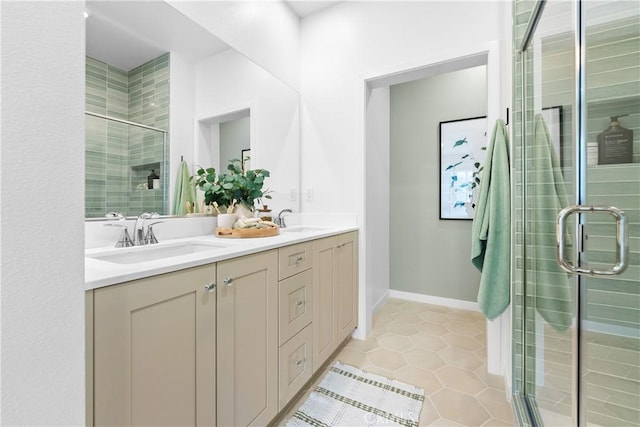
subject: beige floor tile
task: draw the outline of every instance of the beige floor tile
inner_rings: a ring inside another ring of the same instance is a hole
[[[418,331],[414,325],[405,323],[403,322],[395,321],[385,325],[387,331],[396,334],[405,336],[409,336],[414,334],[418,332]]]
[[[348,347],[344,347],[337,356],[336,360],[344,364],[348,364],[356,367],[361,368],[364,366],[369,365],[369,361],[365,352],[357,350]]]
[[[490,418],[488,413],[473,396],[446,388],[433,395],[431,399],[438,412],[442,417],[466,426],[480,426]]]
[[[432,394],[444,387],[432,372],[413,366],[409,365],[404,367],[403,367],[394,372],[396,379],[416,386],[422,388],[427,396]]]
[[[460,348],[451,347],[438,351],[438,353],[443,360],[449,365],[468,370],[474,370],[483,365],[483,362],[470,351]]]
[[[426,321],[419,324],[415,325],[416,329],[421,332],[436,336],[442,336],[450,333],[450,331],[443,326],[439,324],[427,321]]]
[[[482,423],[482,427],[510,427],[515,426],[514,422],[512,421],[508,421],[492,418],[488,420],[483,424]]]
[[[475,323],[467,323],[456,321],[448,321],[443,325],[453,333],[460,335],[464,335],[468,337],[472,338],[479,333],[482,332]]]
[[[411,336],[410,338],[414,346],[423,349],[434,351],[436,352],[443,349],[447,347],[447,344],[439,337],[425,333],[418,333]]]
[[[436,353],[432,351],[414,348],[403,352],[403,353],[408,363],[413,366],[432,371],[441,367],[445,365],[445,363],[440,356]]]
[[[439,418],[439,419],[432,423],[428,424],[429,426],[440,427],[466,427],[461,424],[454,422],[454,421],[443,418]],[[421,426],[424,425],[428,425],[426,424],[420,424]]]
[[[391,334],[378,338],[378,341],[381,349],[382,348],[396,351],[401,352],[410,348],[414,346],[410,338],[405,336]]]
[[[512,426],[513,422],[510,406],[504,393],[504,378],[486,373],[485,320],[479,313],[394,299],[390,299],[374,316],[372,333],[366,341],[352,339],[334,359],[380,376],[405,382],[424,389],[426,398],[420,416],[420,426]],[[282,426],[306,399],[310,392],[323,378],[321,374],[317,380],[278,424]]]
[[[447,365],[435,371],[435,374],[440,381],[446,388],[468,394],[475,395],[487,387],[485,383],[480,380],[475,373],[462,369]]]
[[[411,313],[401,312],[403,313],[398,313],[394,315],[394,319],[399,322],[402,322],[415,325],[423,322],[422,318],[419,315],[415,313]]]
[[[433,423],[439,419],[439,415],[437,411],[431,402],[427,397],[423,403],[422,409],[420,414],[419,423],[420,426],[434,425]]]
[[[407,362],[401,353],[394,351],[386,349],[380,348],[371,351],[367,353],[368,358],[371,363],[371,365],[375,365],[388,370],[394,371],[402,367],[407,365]]]
[[[471,337],[462,335],[455,332],[442,336],[442,339],[450,345],[459,348],[473,351],[484,347]]]
[[[376,337],[370,337],[365,340],[351,339],[344,348],[349,348],[365,352],[381,347],[380,346]]]
[[[429,311],[426,311],[419,314],[420,317],[425,321],[438,324],[443,324],[451,321],[451,318],[445,313]]]
[[[494,418],[502,420],[512,420],[513,416],[511,406],[505,399],[504,391],[490,388],[487,388],[479,393],[476,397],[489,413]]]

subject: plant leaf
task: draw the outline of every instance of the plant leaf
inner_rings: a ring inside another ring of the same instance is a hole
[[[456,147],[464,144],[467,143],[466,137],[462,139],[455,142],[453,147],[455,148]]]
[[[454,168],[463,163],[462,161],[459,162],[452,165],[450,165],[444,170],[446,171]]]

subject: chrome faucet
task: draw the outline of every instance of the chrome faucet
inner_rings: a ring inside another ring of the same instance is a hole
[[[157,243],[157,239],[154,238],[155,242],[153,241],[149,242],[147,238],[147,232],[145,232],[145,220],[150,219],[154,219],[159,218],[159,214],[155,212],[143,212],[137,217],[134,230],[134,244],[137,246],[144,245],[148,243]]]
[[[127,225],[123,222],[127,219],[122,213],[114,211],[105,214],[106,218],[113,220],[117,220],[117,222],[109,222],[103,225],[113,227],[117,227],[121,228],[121,233],[119,238],[114,247],[129,247],[134,246],[134,243],[130,237]]]
[[[275,223],[282,228],[286,228],[286,224],[283,216],[281,216],[285,213],[290,213],[294,212],[290,209],[282,209],[275,219]]]

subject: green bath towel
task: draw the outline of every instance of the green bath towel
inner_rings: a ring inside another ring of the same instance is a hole
[[[173,215],[187,215],[186,204],[189,201],[193,206],[196,200],[195,185],[191,180],[191,177],[187,163],[183,160],[180,164],[176,180],[175,190],[173,204]]]
[[[572,311],[571,307],[570,276],[561,269],[556,259],[556,218],[559,212],[568,205],[568,200],[564,180],[556,151],[554,147],[547,127],[541,115],[537,114],[534,119],[533,145],[531,151],[533,161],[529,169],[529,180],[536,185],[530,186],[527,202],[528,222],[530,230],[527,244],[530,266],[527,270],[527,283],[534,284],[536,309],[545,320],[558,332],[563,332],[571,325]],[[564,240],[570,244],[566,235]]]
[[[495,319],[508,307],[510,300],[510,242],[511,233],[509,153],[508,148],[508,135],[506,127],[502,120],[497,120],[488,147],[487,156],[479,192],[472,228],[472,244],[471,261],[481,272],[481,278],[478,295],[478,301],[480,308],[488,319]]]

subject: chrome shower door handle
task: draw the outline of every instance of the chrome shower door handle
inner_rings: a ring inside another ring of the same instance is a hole
[[[556,234],[557,260],[561,268],[566,271],[574,274],[608,276],[621,274],[627,268],[628,262],[628,235],[627,218],[623,211],[615,207],[609,206],[584,206],[574,205],[563,209],[557,216],[556,225]],[[596,270],[587,268],[577,267],[569,263],[566,259],[566,248],[564,236],[566,231],[566,222],[568,217],[572,214],[577,212],[584,213],[607,213],[615,218],[617,231],[616,236],[616,263],[610,270]]]

